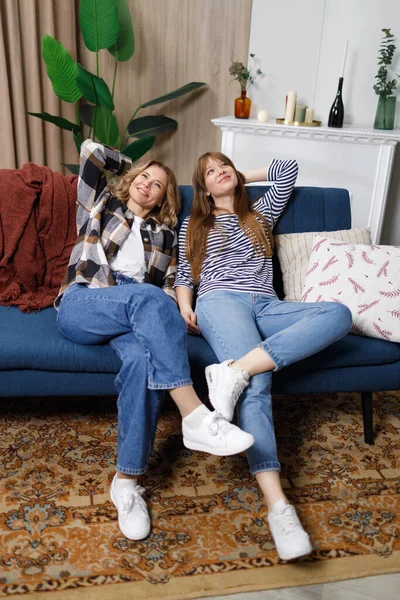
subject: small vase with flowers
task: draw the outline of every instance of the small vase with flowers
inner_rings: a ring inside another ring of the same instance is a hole
[[[248,68],[241,62],[233,61],[229,69],[229,73],[234,77],[233,81],[239,81],[241,88],[241,96],[235,99],[235,118],[244,119],[248,119],[250,115],[251,101],[247,94],[247,90],[248,88],[262,72],[259,68],[253,74],[255,67],[255,54],[251,53],[249,58],[253,61],[253,65]]]

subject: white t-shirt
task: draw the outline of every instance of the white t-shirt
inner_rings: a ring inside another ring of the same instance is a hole
[[[139,283],[144,281],[145,273],[146,271],[143,244],[140,231],[141,224],[143,223],[143,219],[135,216],[130,233],[120,248],[116,256],[111,259],[109,264],[112,271],[121,273],[126,276],[134,279]]]

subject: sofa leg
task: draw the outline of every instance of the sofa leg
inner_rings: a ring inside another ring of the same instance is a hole
[[[361,392],[362,406],[363,419],[364,433],[364,439],[366,444],[374,445],[373,419],[372,400],[372,392]]]

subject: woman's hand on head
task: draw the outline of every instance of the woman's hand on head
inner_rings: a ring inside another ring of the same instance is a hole
[[[200,334],[200,330],[198,326],[197,325],[197,317],[195,313],[192,309],[193,308],[186,308],[180,310],[182,316],[186,324],[188,333],[198,335]]]
[[[269,166],[253,169],[242,174],[243,175],[245,179],[245,183],[254,183],[262,181],[267,181],[268,179],[267,175],[268,173]]]

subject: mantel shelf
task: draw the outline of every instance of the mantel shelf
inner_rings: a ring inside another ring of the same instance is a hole
[[[220,127],[222,131],[260,135],[282,137],[338,142],[353,143],[357,144],[388,145],[395,146],[400,140],[400,129],[396,129],[391,131],[383,131],[366,128],[354,128],[348,125],[340,129],[330,128],[325,126],[317,127],[295,126],[276,124],[274,118],[265,123],[261,122],[256,119],[237,119],[231,115],[224,117],[212,119],[213,124]]]
[[[312,185],[326,187],[342,187],[351,191],[352,224],[356,227],[369,227],[374,244],[380,243],[385,208],[396,146],[400,141],[400,130],[384,131],[358,127],[346,126],[336,129],[325,126],[318,127],[294,126],[277,124],[274,119],[266,123],[253,119],[237,119],[232,116],[212,119],[213,124],[220,127],[222,134],[221,149],[243,172],[260,165],[260,156],[288,158],[296,158],[299,163],[299,185]]]

